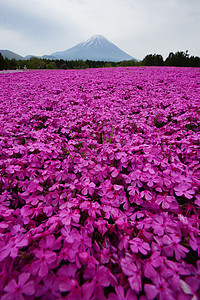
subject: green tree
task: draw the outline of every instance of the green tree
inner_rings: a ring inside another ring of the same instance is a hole
[[[42,69],[45,67],[45,61],[43,59],[36,57],[31,57],[27,63],[28,68],[33,69],[43,68]]]
[[[120,66],[128,67],[135,66],[137,65],[137,61],[133,59],[132,60],[128,60],[128,61],[125,60],[120,62],[119,65]]]
[[[5,61],[1,53],[0,54],[0,70],[4,70],[5,68]]]
[[[189,63],[190,67],[200,67],[200,57],[197,56],[193,57],[195,56],[191,56],[189,59]]]
[[[14,58],[10,60],[10,69],[16,69],[17,67],[17,62],[15,58]]]
[[[150,54],[144,57],[146,58],[143,59],[141,64],[145,66],[163,66],[163,59],[162,55],[158,54]]]
[[[175,54],[172,52],[171,51],[165,61],[165,65],[170,66],[174,66],[185,67],[190,66],[190,61],[188,52],[186,49],[186,52],[181,51],[177,51]]]
[[[49,69],[57,69],[57,65],[56,65],[55,61],[50,61],[46,64],[46,68]],[[44,67],[45,69],[45,66]]]
[[[5,56],[4,63],[5,61],[5,66],[3,67],[7,70],[10,69],[10,60],[6,57]]]

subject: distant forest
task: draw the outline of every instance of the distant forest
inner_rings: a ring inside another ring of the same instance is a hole
[[[146,56],[143,60],[139,61],[133,60],[117,62],[94,61],[88,60],[85,61],[81,60],[66,61],[61,59],[59,60],[53,60],[45,59],[34,57],[32,57],[28,60],[19,60],[13,59],[9,60],[8,58],[4,58],[0,52],[0,70],[25,69],[23,68],[32,69],[81,69],[92,68],[115,67],[119,67],[123,66],[127,67],[132,66],[166,66],[189,67],[200,67],[200,57],[196,56],[190,56],[187,52],[179,51],[175,53],[170,52],[168,56],[164,61],[162,55],[158,54],[150,54]]]

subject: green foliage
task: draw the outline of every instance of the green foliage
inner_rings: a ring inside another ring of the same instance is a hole
[[[163,66],[163,59],[162,55],[156,54],[151,54],[147,55],[144,59],[143,58],[142,65],[147,66]]]
[[[46,64],[46,68],[49,69],[57,69],[57,65],[56,65],[55,61],[50,61],[50,62]],[[45,66],[44,67],[45,69]]]
[[[133,59],[131,60],[126,61],[126,60],[119,63],[119,67],[120,66],[126,67],[137,66],[137,62],[138,63],[136,60]]]
[[[111,132],[109,136],[108,142],[111,143],[112,141],[112,139],[114,134],[115,126],[113,126]]]
[[[9,68],[12,69],[16,69],[18,64],[16,59],[14,58],[10,60],[9,63]]]
[[[165,61],[165,65],[168,66],[172,66],[187,67],[200,67],[200,57],[196,57],[192,56],[190,57],[187,50],[185,51],[187,52],[179,51],[174,54],[173,52],[170,52],[168,56]]]
[[[32,69],[36,69],[40,68],[44,69],[45,65],[45,63],[43,59],[35,57],[31,57],[29,60],[29,62],[27,62],[28,68]]]
[[[121,67],[144,66],[163,66],[163,65],[167,66],[190,67],[200,67],[200,57],[189,56],[188,51],[185,52],[181,51],[175,52],[177,53],[170,52],[168,56],[164,62],[162,55],[158,54],[150,54],[146,55],[144,59],[140,61],[132,60],[117,62],[99,61],[85,60],[87,61],[80,60],[76,60],[66,61],[62,59],[58,60],[59,59],[53,60],[42,58],[32,57],[28,60],[20,60],[12,59],[10,60],[6,57],[5,60],[0,52],[0,70],[9,69],[14,69],[27,67],[27,69],[82,69],[93,68],[116,67]]]
[[[6,69],[5,68],[5,62],[3,57],[1,53],[0,54],[0,70]]]

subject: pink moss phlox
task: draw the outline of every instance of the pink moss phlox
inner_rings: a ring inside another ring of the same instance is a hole
[[[200,202],[199,133],[200,119],[199,106],[200,102],[199,89],[200,76],[199,69],[162,67],[130,68],[119,68],[76,70],[47,70],[24,72],[0,75],[0,263],[0,298],[4,300],[9,299],[42,299],[91,300],[98,299],[121,300],[178,299],[199,300],[200,278]]]

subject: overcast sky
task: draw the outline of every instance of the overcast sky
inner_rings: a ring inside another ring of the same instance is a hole
[[[190,55],[195,55],[200,56],[200,0],[0,0],[0,49],[7,49],[24,56],[29,54],[36,55],[50,54],[56,51],[66,50],[96,34],[102,35],[126,52],[135,58],[142,59],[148,54],[161,54],[165,59],[170,52],[183,51],[188,50]]]

